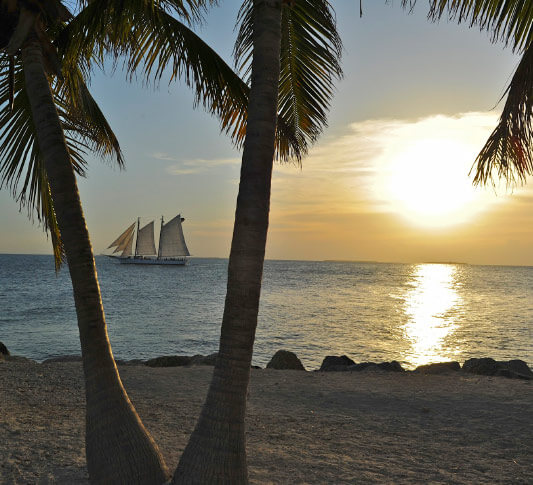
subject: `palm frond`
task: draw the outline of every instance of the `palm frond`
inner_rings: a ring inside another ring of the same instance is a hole
[[[331,5],[325,0],[296,0],[293,4],[284,6],[282,13],[282,28],[279,89],[278,100],[278,132],[288,129],[294,134],[301,153],[305,153],[327,125],[327,113],[334,90],[334,81],[343,77],[340,62],[342,43],[336,28],[336,22]],[[240,10],[238,20],[239,30],[234,52],[237,67],[248,79],[251,73],[251,63],[253,52],[253,0],[246,0]],[[278,135],[277,143],[279,152],[284,138]]]
[[[131,10],[123,20],[123,25],[119,28],[108,22],[111,10],[103,11],[108,3],[97,0],[88,5],[69,25],[61,37],[60,45],[68,59],[85,58],[81,73],[86,77],[94,64],[102,66],[107,52],[117,59],[124,58],[124,65],[130,80],[139,75],[147,83],[159,83],[164,75],[169,74],[171,81],[179,78],[194,91],[196,105],[201,105],[210,113],[219,118],[222,131],[229,135],[236,146],[240,147],[245,139],[249,87],[216,52],[188,27],[164,10],[150,8]],[[281,159],[300,158],[303,150],[291,124],[283,119],[282,115],[278,126],[277,157]],[[92,22],[96,23],[101,32],[105,33],[104,37],[88,36],[83,40],[69,34],[78,28],[92,30],[88,25]]]
[[[75,66],[69,66],[63,69],[64,73],[63,79],[56,79],[52,85],[52,89],[60,117],[63,121],[66,137],[77,138],[79,144],[104,158],[115,159],[120,168],[124,167],[124,160],[118,140],[100,108],[94,99],[85,83],[81,70]]]
[[[45,231],[50,233],[57,265],[61,264],[62,246],[45,170],[41,160],[29,101],[26,93],[22,65],[15,61],[12,82],[7,75],[10,68],[8,55],[2,54],[0,58],[0,188],[5,187],[19,203],[21,208],[25,207],[31,220],[36,216]],[[52,81],[52,92],[65,133],[65,138],[74,170],[81,176],[85,175],[86,162],[85,157],[89,151],[97,153],[104,157],[115,158],[120,167],[124,164],[118,141],[97,104],[88,91],[80,71],[74,68],[65,69],[66,76],[61,80]],[[13,109],[10,109],[11,83],[13,83]]]
[[[20,64],[14,64],[13,86],[14,90],[13,109],[9,107],[10,87],[10,81],[5,74],[9,63],[8,57],[3,54],[0,58],[0,188],[6,187],[20,204],[20,208],[26,207],[30,219],[36,216],[44,231],[50,234],[55,258],[56,270],[60,267],[64,258],[64,251],[60,233],[53,208],[47,177],[39,155],[39,151],[29,105],[24,86],[22,69]]]
[[[490,180],[494,185],[495,175],[499,178],[504,178],[510,186],[525,182],[528,175],[533,175],[533,44],[531,44],[525,52],[506,91],[507,99],[498,124],[478,156],[472,170],[475,170],[474,184],[487,184]]]
[[[460,23],[465,22],[472,26],[476,25],[482,30],[490,31],[493,41],[501,40],[512,45],[513,50],[522,51],[533,42],[533,2],[529,0],[430,0],[430,10],[428,16],[431,20],[437,21],[446,15],[451,20],[456,20]],[[412,8],[416,0],[402,0],[402,6]]]
[[[221,130],[229,134],[237,145],[241,145],[244,139],[248,94],[249,88],[224,61],[220,56],[189,28],[165,12],[159,12],[158,18],[137,18],[131,32],[131,37],[124,46],[123,53],[126,57],[125,67],[130,77],[140,73],[146,82],[159,82],[166,72],[170,72],[170,81],[180,79],[194,91],[196,105],[202,105],[208,112],[217,116],[221,122]]]
[[[176,15],[184,22],[191,24],[202,22],[204,13],[208,7],[218,4],[218,0],[127,0],[79,0],[78,5],[80,10],[76,16],[60,34],[56,40],[56,44],[61,52],[73,54],[79,63],[80,57],[85,60],[85,69],[93,62],[99,64],[103,63],[105,56],[110,53],[117,53],[117,46],[122,45],[129,38],[132,27],[138,18],[149,16],[157,16],[157,12],[170,12]],[[84,76],[90,73],[84,70]]]

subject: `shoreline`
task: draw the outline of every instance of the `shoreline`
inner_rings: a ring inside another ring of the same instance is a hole
[[[433,375],[411,372],[304,372],[292,370],[252,369],[247,422],[247,445],[251,483],[459,483],[463,484],[530,483],[533,479],[533,436],[529,433],[533,411],[533,382],[463,373]],[[38,363],[14,359],[0,363],[0,383],[4,397],[0,402],[0,428],[5,439],[0,441],[1,484],[44,483],[87,484],[84,450],[84,396],[81,364],[77,362]],[[209,366],[151,367],[143,365],[124,365],[120,370],[124,384],[143,421],[160,446],[170,468],[174,468],[192,430],[204,399],[212,371]]]
[[[529,380],[533,380],[533,366],[529,363],[519,359],[497,360],[490,357],[477,357],[468,359],[464,362],[452,361],[442,361],[420,365],[413,369],[405,368],[397,361],[383,362],[363,362],[357,363],[345,355],[339,356],[325,356],[320,367],[313,369],[305,368],[295,353],[284,350],[278,350],[273,356],[270,361],[264,368],[271,368],[281,370],[300,370],[308,372],[358,372],[367,371],[436,374],[445,374],[449,373],[459,375],[464,373]],[[165,355],[147,359],[115,359],[117,366],[180,367],[203,366],[214,366],[216,361],[217,353],[206,355]],[[40,364],[74,362],[82,362],[81,354],[72,354],[53,356],[40,361],[19,355],[10,355],[9,349],[0,341],[0,364],[3,360],[24,361]],[[264,369],[260,366],[252,365],[252,369]]]

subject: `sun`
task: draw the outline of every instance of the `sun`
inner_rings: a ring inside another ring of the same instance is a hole
[[[383,159],[384,168],[380,171],[377,185],[378,197],[387,203],[388,209],[400,214],[414,224],[429,227],[442,227],[464,223],[471,219],[482,207],[482,192],[474,188],[468,173],[476,154],[476,147],[461,141],[435,138],[426,138],[403,145],[397,152],[389,151]]]

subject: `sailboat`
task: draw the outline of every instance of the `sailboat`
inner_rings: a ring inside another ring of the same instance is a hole
[[[190,254],[185,241],[182,228],[182,223],[185,219],[179,214],[165,224],[162,216],[161,221],[161,225],[158,250],[156,252],[154,236],[154,220],[140,228],[140,218],[132,224],[110,244],[109,248],[115,248],[112,255],[109,256],[117,259],[120,263],[129,264],[172,265],[185,265]],[[134,252],[132,252],[135,233],[137,233]],[[114,254],[121,252],[120,256]]]

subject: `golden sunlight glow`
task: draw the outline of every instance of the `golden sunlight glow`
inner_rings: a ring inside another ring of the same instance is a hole
[[[405,305],[404,310],[408,320],[404,328],[405,336],[411,347],[408,360],[417,365],[450,360],[453,356],[448,354],[444,349],[443,342],[456,329],[455,312],[462,306],[462,300],[455,288],[457,267],[452,265],[432,264],[422,264],[414,267],[412,274],[412,285],[405,294]]]
[[[389,153],[382,180],[379,187],[381,197],[390,203],[391,208],[415,224],[430,227],[443,227],[462,223],[467,221],[484,206],[481,202],[482,194],[473,187],[468,173],[476,154],[476,147],[458,140],[439,138],[425,138],[402,146],[396,153]]]

